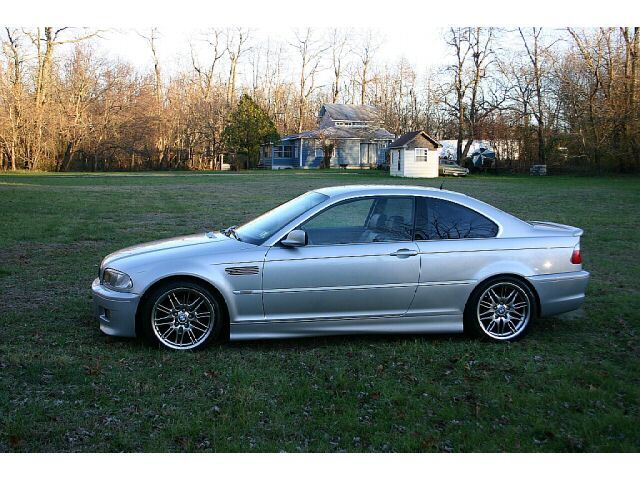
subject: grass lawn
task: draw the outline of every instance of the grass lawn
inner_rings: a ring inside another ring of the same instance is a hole
[[[502,345],[474,341],[462,336],[363,336],[232,343],[189,354],[149,349],[136,341],[111,338],[101,334],[91,312],[90,286],[102,257],[118,248],[145,241],[237,224],[311,188],[351,183],[406,183],[439,187],[442,180],[393,179],[378,173],[304,172],[256,172],[241,174],[0,174],[0,451],[636,451],[640,450],[640,178],[476,177],[445,180],[445,188],[470,194],[525,219],[550,220],[584,228],[582,246],[585,268],[593,273],[585,306],[581,311],[538,321],[523,342]]]

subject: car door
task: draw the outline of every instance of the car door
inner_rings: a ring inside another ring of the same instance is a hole
[[[266,320],[306,320],[401,315],[406,312],[414,296],[419,276],[419,259],[417,247],[413,239],[414,199],[410,197],[367,197],[332,205],[298,227],[306,232],[308,241],[307,246],[292,248],[276,245],[267,252],[263,273],[263,303]]]
[[[419,284],[414,301],[411,306],[411,314],[430,316],[453,315],[459,316],[463,314],[467,298],[476,285],[475,275],[487,262],[496,261],[502,254],[495,243],[500,241],[494,238],[498,232],[498,226],[492,221],[481,214],[465,206],[443,199],[423,197],[416,200],[415,238],[421,255],[421,270]]]

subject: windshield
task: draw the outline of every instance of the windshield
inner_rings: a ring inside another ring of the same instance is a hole
[[[257,245],[261,244],[279,230],[299,216],[328,199],[329,197],[323,194],[316,192],[308,192],[287,202],[243,225],[235,230],[239,239],[244,242],[252,243]]]

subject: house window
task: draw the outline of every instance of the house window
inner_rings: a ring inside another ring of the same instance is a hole
[[[276,145],[272,148],[274,148],[274,152],[273,157],[276,158],[292,158],[292,152],[293,154],[292,146],[290,145]]]
[[[356,127],[354,128],[362,127],[366,127],[370,124],[369,123],[364,121],[335,121],[335,126]]]
[[[322,158],[324,157],[324,153],[323,148],[319,148],[319,147],[315,149],[315,157],[318,158]]]
[[[416,148],[415,151],[415,160],[419,162],[419,161],[423,161],[426,162],[428,158],[428,149],[424,148]]]
[[[398,165],[397,170],[400,171],[401,171],[402,152],[403,151],[398,151]]]

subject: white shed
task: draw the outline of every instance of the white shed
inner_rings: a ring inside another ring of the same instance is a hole
[[[396,176],[411,177],[434,178],[439,176],[439,157],[442,146],[435,140],[423,131],[415,131],[404,134],[390,144],[389,148],[390,156],[390,176]]]

